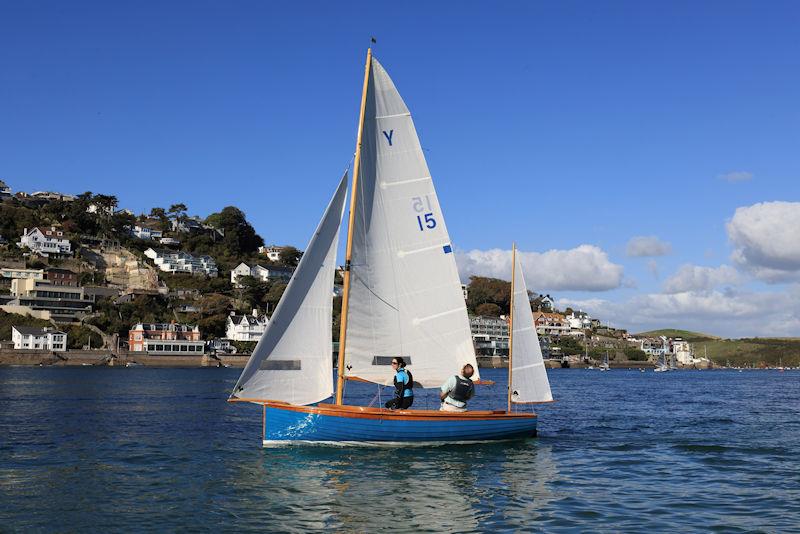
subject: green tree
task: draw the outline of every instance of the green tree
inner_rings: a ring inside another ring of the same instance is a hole
[[[483,304],[489,303],[494,304],[500,308],[502,314],[508,314],[510,305],[510,282],[493,278],[473,276],[470,279],[467,304],[469,310],[473,313],[477,313],[477,307]]]
[[[500,316],[502,311],[500,307],[496,304],[487,302],[479,305],[475,308],[475,314],[482,316],[491,316],[496,317]]]
[[[292,246],[286,246],[281,249],[279,256],[279,263],[286,266],[293,267],[297,266],[303,254],[304,253]]]
[[[177,220],[182,220],[186,216],[187,206],[181,202],[176,204],[172,204],[169,209],[167,213],[173,218]]]
[[[627,347],[624,351],[625,356],[627,360],[632,361],[647,361],[648,357],[646,353],[640,349],[632,347]]]
[[[263,239],[256,233],[254,227],[247,221],[243,212],[237,208],[232,206],[227,206],[222,211],[210,215],[206,219],[206,224],[210,225],[223,230],[225,234],[220,244],[229,249],[231,253],[237,256],[241,256],[256,253],[258,248],[264,244]]]
[[[584,346],[578,340],[578,339],[572,336],[561,336],[556,340],[551,341],[551,345],[560,347],[564,355],[569,355],[580,354],[584,352]]]

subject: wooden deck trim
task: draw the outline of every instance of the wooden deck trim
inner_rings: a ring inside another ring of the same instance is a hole
[[[368,419],[394,419],[408,421],[473,421],[511,419],[530,419],[537,418],[536,414],[526,413],[509,413],[505,411],[497,411],[481,410],[469,412],[447,412],[435,410],[391,410],[383,408],[374,408],[359,406],[327,404],[320,404],[316,406],[299,406],[277,401],[264,401],[267,407],[282,410],[340,417]]]

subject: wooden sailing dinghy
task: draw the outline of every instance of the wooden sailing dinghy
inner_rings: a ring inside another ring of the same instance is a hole
[[[263,442],[265,446],[296,443],[351,444],[422,444],[463,443],[535,437],[537,415],[511,411],[514,403],[552,402],[552,398],[521,269],[514,253],[510,355],[508,409],[458,413],[427,410],[392,410],[344,404],[345,386],[350,379],[386,385],[393,383],[392,358],[402,355],[419,386],[436,388],[468,363],[476,369],[475,381],[479,378],[468,318],[452,247],[433,184],[409,111],[383,67],[373,58],[370,50],[367,55],[351,193],[345,264],[337,380],[334,403],[329,401],[334,395],[331,336],[333,287],[338,237],[346,199],[347,175],[343,176],[283,296],[228,400],[263,404]]]

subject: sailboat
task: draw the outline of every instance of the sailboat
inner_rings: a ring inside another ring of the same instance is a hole
[[[607,371],[610,369],[609,362],[608,351],[606,351],[603,362],[599,367],[600,371]]]
[[[262,404],[263,446],[294,444],[361,444],[378,445],[462,443],[526,438],[536,436],[537,414],[512,410],[513,404],[553,401],[522,274],[514,251],[513,284],[513,300],[510,351],[508,409],[453,412],[426,410],[393,410],[345,404],[345,385],[352,381],[371,382],[381,387],[392,383],[391,359],[402,355],[418,386],[437,387],[469,363],[476,371],[473,380],[480,381],[466,308],[452,247],[433,184],[409,111],[384,67],[372,56],[371,49],[367,53],[352,178],[344,273],[336,388],[334,393],[331,337],[332,319],[332,290],[339,230],[345,207],[348,176],[345,172],[266,330],[238,380],[228,401]]]

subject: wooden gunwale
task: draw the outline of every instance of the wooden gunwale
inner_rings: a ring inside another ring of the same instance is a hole
[[[435,410],[390,410],[383,408],[374,408],[358,406],[327,404],[320,404],[316,406],[300,406],[278,401],[259,399],[229,399],[229,402],[249,402],[262,404],[266,407],[290,411],[349,418],[376,419],[392,419],[410,421],[467,421],[521,419],[532,419],[538,416],[533,413],[511,413],[504,411],[478,410],[466,412],[446,412]]]

